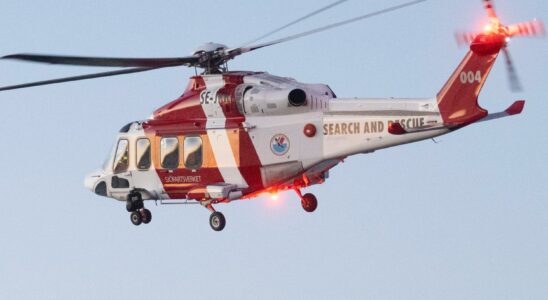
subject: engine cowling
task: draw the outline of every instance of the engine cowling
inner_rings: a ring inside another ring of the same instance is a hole
[[[237,88],[236,94],[237,96],[237,103],[239,111],[246,115],[275,115],[297,113],[303,112],[308,102],[308,94],[304,89],[296,87],[281,88],[268,86],[246,85],[242,85]]]

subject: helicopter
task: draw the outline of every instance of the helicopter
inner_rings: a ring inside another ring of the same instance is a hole
[[[265,193],[272,194],[293,189],[300,198],[302,207],[307,212],[315,212],[319,202],[314,194],[300,192],[304,188],[325,182],[329,177],[329,171],[349,156],[369,153],[386,148],[434,138],[479,122],[520,114],[524,108],[525,100],[516,101],[503,111],[490,114],[478,104],[478,96],[499,54],[504,53],[512,90],[521,89],[507,46],[510,38],[521,36],[544,36],[545,32],[543,22],[536,20],[507,26],[501,23],[490,0],[483,0],[489,21],[483,31],[456,34],[457,43],[469,46],[468,52],[435,97],[420,99],[386,98],[338,98],[328,85],[303,83],[294,79],[253,71],[229,71],[227,62],[243,54],[418,4],[427,0],[412,1],[269,42],[251,45],[257,41],[348,0],[339,0],[264,35],[242,46],[231,48],[219,43],[207,43],[197,48],[190,56],[166,58],[123,58],[22,54],[7,55],[1,58],[41,63],[86,66],[121,67],[120,70],[0,87],[4,91],[79,80],[121,75],[179,66],[195,68],[196,74],[190,78],[187,87],[180,97],[155,110],[150,118],[129,123],[121,128],[108,158],[101,169],[85,177],[84,186],[96,194],[124,202],[133,225],[148,224],[152,218],[151,212],[143,206],[145,201],[161,201],[167,203],[200,204],[210,211],[209,224],[214,231],[225,229],[226,218],[213,207],[219,204],[254,198]]]

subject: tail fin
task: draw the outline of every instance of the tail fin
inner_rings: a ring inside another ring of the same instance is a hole
[[[500,21],[490,0],[483,0],[489,21],[484,28],[484,31],[478,34],[472,33],[457,34],[457,40],[458,44],[470,43],[470,50],[448,81],[437,96],[439,110],[446,127],[461,127],[477,121],[487,116],[487,111],[480,107],[477,102],[478,95],[499,53],[503,50],[513,89],[519,89],[519,83],[511,60],[506,47],[510,38],[517,36],[545,36],[544,24],[537,20],[505,26]],[[516,109],[523,104],[518,104],[512,109]]]
[[[438,106],[445,125],[451,127],[459,127],[467,125],[477,121],[485,117],[488,113],[485,109],[481,108],[478,104],[477,98],[500,51],[500,47],[475,49],[472,46],[471,49],[443,87],[437,95]]]

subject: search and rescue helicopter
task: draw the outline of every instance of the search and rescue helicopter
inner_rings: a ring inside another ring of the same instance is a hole
[[[86,177],[85,186],[96,194],[124,201],[132,223],[137,225],[150,223],[151,212],[144,208],[144,200],[179,201],[201,204],[211,211],[209,221],[213,230],[220,231],[225,227],[225,216],[214,209],[214,205],[286,190],[295,190],[306,213],[317,209],[317,198],[311,193],[302,194],[301,189],[316,184],[321,184],[328,178],[329,170],[351,155],[373,152],[385,148],[433,138],[473,124],[521,113],[525,101],[516,101],[504,111],[491,114],[477,104],[478,95],[500,51],[505,55],[513,90],[520,87],[506,45],[511,37],[544,35],[544,27],[540,20],[506,26],[500,22],[490,0],[483,0],[489,22],[482,32],[456,35],[458,42],[469,44],[469,51],[437,95],[426,99],[376,99],[362,98],[340,99],[326,84],[305,84],[290,78],[274,76],[264,72],[229,71],[226,62],[242,54],[413,5],[426,0],[409,2],[267,43],[232,48],[216,43],[204,44],[189,56],[172,58],[112,58],[19,54],[9,55],[1,58],[53,64],[116,67],[125,67],[121,70],[3,87],[0,91],[64,82],[140,72],[169,67],[185,66],[203,69],[203,73],[191,77],[186,89],[180,97],[157,109],[148,120],[132,122],[121,128],[111,153],[102,169]],[[317,10],[266,35],[262,38],[346,1],[341,0]]]

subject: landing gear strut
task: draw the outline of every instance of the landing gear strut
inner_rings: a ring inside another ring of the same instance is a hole
[[[211,204],[207,205],[206,204],[206,208],[212,212],[210,216],[209,221],[211,228],[215,231],[219,231],[223,230],[226,224],[226,220],[224,216],[221,212],[215,211],[215,210]]]
[[[313,212],[317,209],[318,203],[317,204],[317,199],[314,194],[310,193],[305,193],[307,194],[302,195],[300,190],[299,189],[295,189],[295,190],[297,194],[300,198],[301,200],[301,204],[303,208],[306,212]]]
[[[133,224],[137,226],[143,223],[146,224],[150,223],[152,217],[151,213],[148,209],[144,208],[144,206],[141,194],[137,192],[133,192],[128,195],[126,203],[126,208],[128,212],[131,212],[130,219]]]
[[[126,209],[128,212],[132,212],[143,208],[144,206],[141,194],[137,192],[133,192],[129,194],[128,194],[126,202]]]

